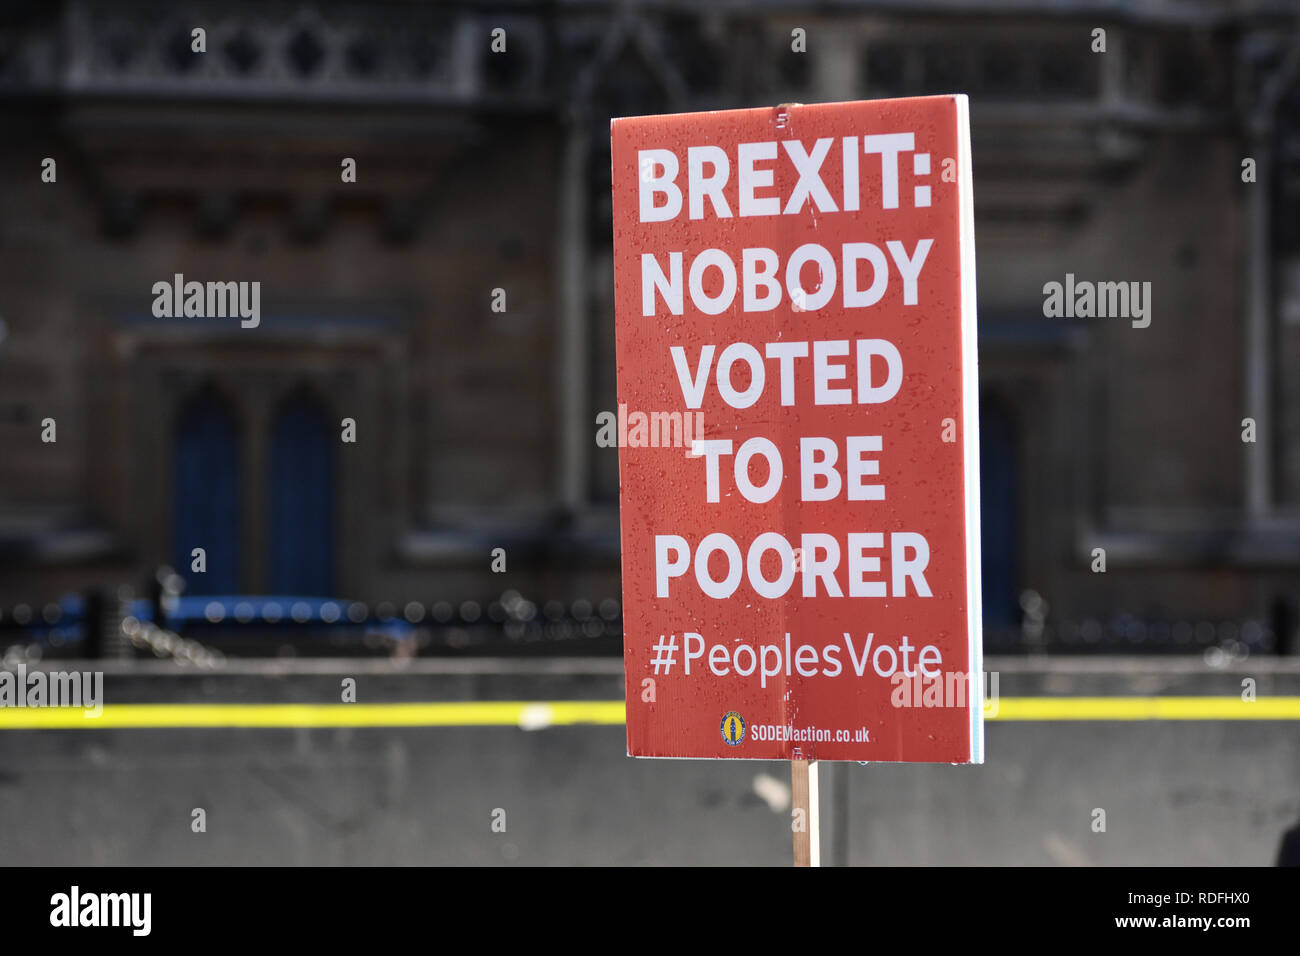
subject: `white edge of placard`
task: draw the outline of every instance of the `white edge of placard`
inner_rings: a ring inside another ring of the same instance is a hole
[[[954,98],[957,116],[958,162],[958,189],[960,225],[961,300],[964,463],[967,614],[970,718],[970,763],[984,763],[984,677],[983,673],[979,441],[977,319],[972,155],[970,135],[968,97],[958,93]]]

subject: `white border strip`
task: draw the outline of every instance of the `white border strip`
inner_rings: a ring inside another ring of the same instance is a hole
[[[970,760],[974,763],[984,762],[982,616],[979,433],[979,406],[975,240],[974,231],[973,174],[969,119],[968,98],[964,93],[953,96],[957,112],[958,160],[958,194],[960,209],[961,304],[964,456],[965,484],[968,633],[968,659],[970,663]]]

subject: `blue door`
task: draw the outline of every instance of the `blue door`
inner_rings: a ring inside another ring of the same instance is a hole
[[[982,399],[980,407],[980,471],[981,493],[982,595],[984,624],[991,629],[1016,628],[1019,620],[1019,600],[1017,559],[1018,531],[1018,443],[1014,418],[1004,404],[996,400]]]
[[[307,394],[299,394],[281,405],[272,430],[271,473],[269,590],[276,594],[311,596],[332,596],[333,590],[334,437],[322,407]]]
[[[186,581],[187,594],[231,594],[239,592],[239,450],[235,418],[219,394],[208,390],[185,407],[176,425],[173,495],[173,565]],[[192,573],[194,547],[205,549],[206,572]]]

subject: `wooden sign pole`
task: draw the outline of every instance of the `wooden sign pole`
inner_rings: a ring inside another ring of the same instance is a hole
[[[792,781],[792,804],[793,858],[795,867],[820,867],[819,805],[818,786],[818,762],[797,759],[791,761]]]

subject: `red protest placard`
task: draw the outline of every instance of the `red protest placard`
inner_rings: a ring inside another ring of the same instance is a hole
[[[980,762],[982,743],[973,207],[966,97],[943,96],[617,119],[612,125],[621,505],[628,752],[633,756]]]

